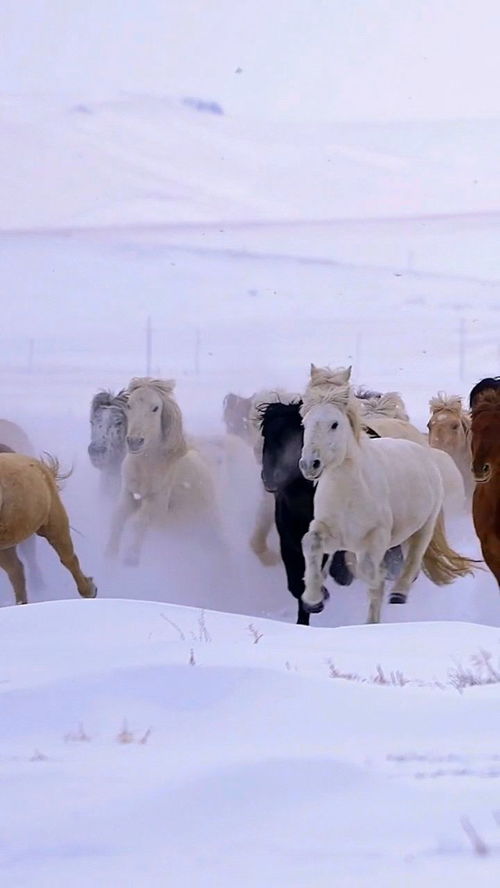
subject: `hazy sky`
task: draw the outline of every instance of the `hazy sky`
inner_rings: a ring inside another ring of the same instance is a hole
[[[383,119],[500,116],[500,3],[496,0],[261,0],[2,0],[0,7],[0,81],[4,92],[44,91],[76,93],[82,97],[107,97],[121,91],[200,95],[221,101],[230,113],[329,119]]]

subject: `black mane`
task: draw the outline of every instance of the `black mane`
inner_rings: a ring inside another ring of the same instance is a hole
[[[474,403],[479,394],[483,393],[485,391],[490,390],[497,391],[500,387],[500,375],[495,377],[486,377],[479,381],[472,389],[469,396],[469,406],[471,410],[474,406]]]

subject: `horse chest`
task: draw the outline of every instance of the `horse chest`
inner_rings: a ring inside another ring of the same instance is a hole
[[[338,472],[325,472],[320,479],[317,486],[314,501],[314,517],[327,525],[333,534],[341,539],[343,547],[350,548],[358,538],[368,532],[379,519],[379,508],[373,497],[367,493],[366,486],[360,476],[354,474],[349,477]]]

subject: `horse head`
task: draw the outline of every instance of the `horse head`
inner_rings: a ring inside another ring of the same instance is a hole
[[[483,392],[490,391],[495,391],[500,389],[500,376],[490,377],[484,378],[477,383],[472,389],[469,396],[469,406],[472,411],[476,402],[476,401]]]
[[[316,481],[327,466],[338,466],[345,460],[352,439],[359,441],[361,433],[361,421],[359,407],[352,388],[349,382],[351,368],[339,368],[332,371],[329,367],[317,368],[311,365],[311,378],[305,392],[301,412],[303,418],[304,440],[301,459],[299,464],[302,473],[307,480]]]
[[[223,419],[227,433],[235,435],[246,441],[249,437],[249,431],[248,427],[249,415],[252,403],[252,397],[245,398],[233,393],[228,393],[225,397],[223,403]]]
[[[99,391],[92,400],[90,416],[91,432],[91,439],[88,449],[89,456],[93,466],[99,470],[122,463],[126,447],[125,443],[127,431],[126,411],[126,393],[122,391],[115,395],[109,391]]]
[[[485,389],[475,397],[472,413],[471,434],[472,469],[475,481],[481,483],[490,481],[495,474],[498,478],[500,463],[500,386],[497,390],[491,389]]]
[[[299,462],[303,443],[303,433],[302,422],[300,413],[301,401],[295,401],[290,403],[275,402],[264,404],[258,406],[261,417],[261,430],[263,441],[262,464],[262,480],[265,488],[270,492],[274,492],[300,478]]]
[[[468,445],[467,441],[470,428],[470,419],[467,413],[463,410],[462,399],[458,396],[446,396],[443,392],[439,392],[437,396],[429,401],[431,415],[427,425],[429,436],[429,442],[432,447],[443,450],[451,455],[462,452]]]
[[[129,453],[139,454],[152,449],[158,449],[176,453],[186,451],[181,411],[173,396],[173,390],[176,383],[172,380],[162,380],[145,377],[132,379],[128,388],[127,419],[127,434],[126,441]]]

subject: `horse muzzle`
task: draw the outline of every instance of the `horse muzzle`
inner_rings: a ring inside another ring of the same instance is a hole
[[[99,469],[105,466],[107,462],[107,449],[91,443],[88,447],[88,454],[91,462],[94,467]]]
[[[133,454],[138,454],[143,450],[145,441],[144,437],[127,437],[126,441],[129,452]]]
[[[311,460],[307,460],[302,457],[299,461],[299,467],[302,474],[306,480],[314,481],[318,480],[322,472],[323,468],[322,462],[317,458]]]

